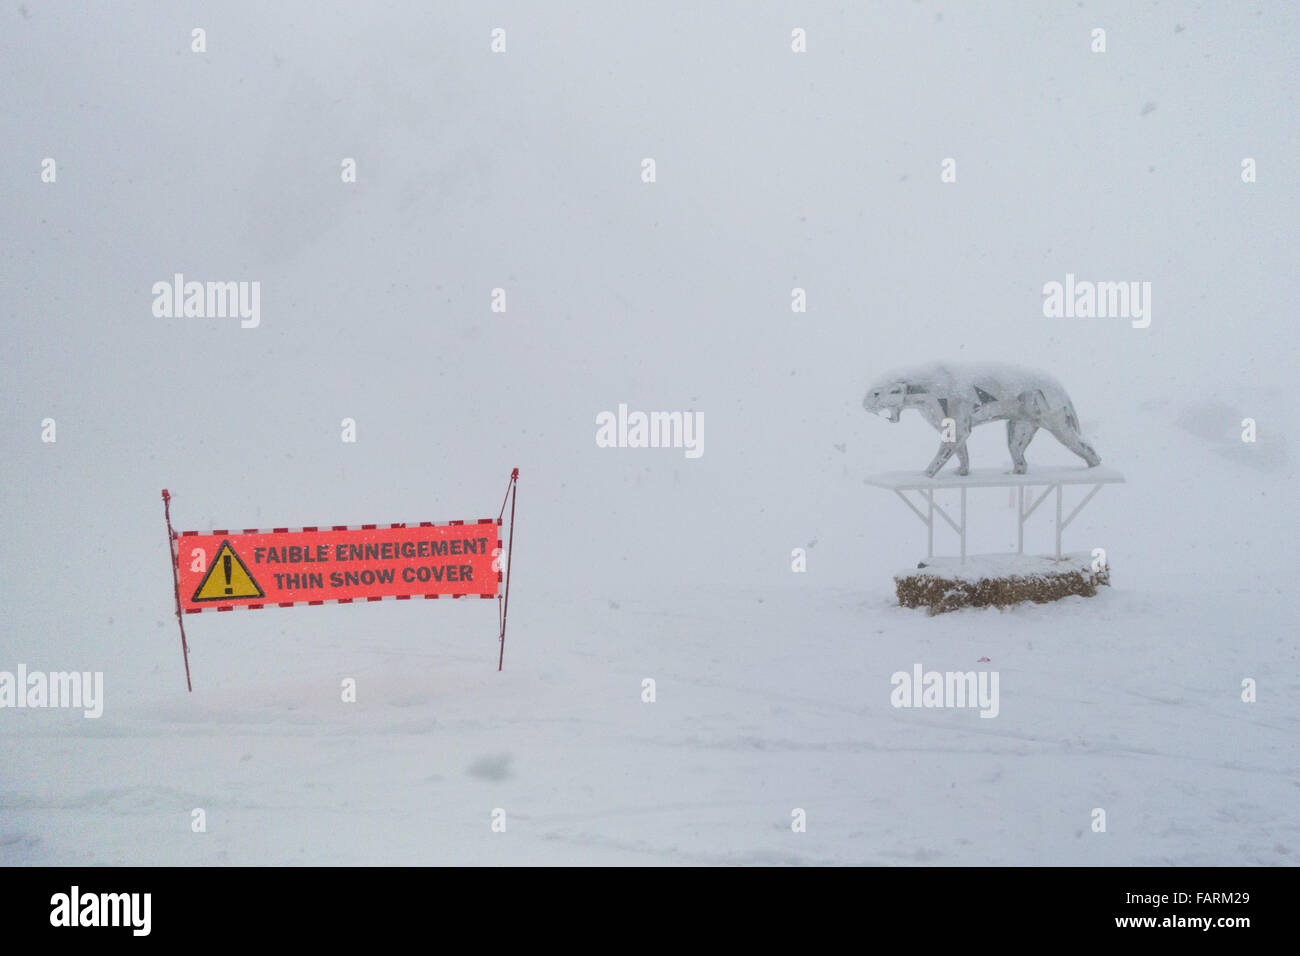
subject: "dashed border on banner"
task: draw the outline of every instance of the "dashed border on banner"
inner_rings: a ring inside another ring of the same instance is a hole
[[[244,534],[289,534],[334,531],[385,530],[389,529],[463,526],[469,524],[502,526],[502,518],[472,521],[454,520],[443,523],[423,522],[347,525],[305,526],[298,528],[246,529],[239,530],[185,531],[177,533],[176,540],[193,536],[224,536]],[[383,601],[393,601],[472,598],[493,599],[499,595],[493,594],[411,594],[374,597],[299,601],[293,602],[267,602],[231,605],[222,605],[185,609],[184,614],[195,614],[207,611],[230,611],[238,609],[254,610],[273,607],[313,606],[335,604],[367,603]],[[501,554],[502,541],[498,536],[496,543],[497,555]],[[503,580],[503,573],[498,571],[498,585]]]

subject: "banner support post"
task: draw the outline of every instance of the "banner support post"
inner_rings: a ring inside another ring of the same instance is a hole
[[[183,625],[183,618],[180,600],[178,571],[177,566],[178,556],[175,543],[177,537],[171,525],[169,509],[170,495],[167,489],[163,489],[161,494],[164,505],[168,534],[168,543],[173,572],[176,613],[181,636],[187,686],[187,691],[192,693],[192,687],[188,662],[188,651],[186,638]]]
[[[515,517],[515,499],[517,492],[518,468],[514,468],[511,475],[509,488],[511,511],[511,522],[508,543],[503,605],[501,619],[499,663],[498,671],[503,670],[504,646],[508,608],[508,604],[513,543],[513,529]],[[501,513],[504,514],[504,500]]]

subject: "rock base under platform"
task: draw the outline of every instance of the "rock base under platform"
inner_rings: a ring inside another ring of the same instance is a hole
[[[932,615],[965,607],[1006,606],[1024,602],[1047,603],[1070,595],[1095,596],[1099,585],[1109,585],[1109,567],[1094,572],[1091,554],[1066,554],[1062,559],[1014,554],[968,556],[964,564],[957,558],[930,558],[920,567],[895,574],[898,603],[908,608],[926,607]]]

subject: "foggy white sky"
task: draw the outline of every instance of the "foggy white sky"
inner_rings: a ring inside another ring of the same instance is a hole
[[[789,583],[789,549],[818,538],[820,584],[888,588],[885,572],[914,560],[922,531],[895,500],[860,483],[867,472],[925,465],[937,439],[918,419],[892,427],[860,410],[863,387],[880,369],[935,359],[1008,359],[1046,368],[1064,382],[1102,459],[1131,482],[1098,498],[1092,528],[1148,568],[1154,556],[1194,567],[1193,552],[1295,554],[1273,508],[1289,508],[1296,295],[1298,12],[1283,4],[593,4],[135,4],[130,8],[30,2],[0,10],[0,308],[3,314],[3,642],[10,657],[93,648],[95,654],[171,655],[171,594],[158,489],[170,487],[179,529],[481,517],[495,514],[511,466],[520,466],[519,603],[671,594],[673,589]],[[150,286],[179,272],[192,279],[261,281],[262,327],[243,331],[234,320],[153,318]],[[704,412],[706,454],[596,449],[594,416],[618,406]],[[1043,318],[1040,289],[1069,272],[1092,280],[1153,282],[1153,323]],[[1178,458],[1187,444],[1228,448],[1243,414],[1261,419],[1260,455],[1209,479]],[[1007,465],[1002,429],[993,425],[971,442],[976,466]],[[1031,464],[1074,460],[1043,433],[1028,450]],[[1172,494],[1201,518],[1185,527],[1151,505]],[[808,314],[790,313],[791,287],[808,289]],[[507,288],[509,312],[489,312],[490,289]],[[341,418],[357,419],[359,443],[339,442]],[[340,183],[342,158],[357,158],[359,183]],[[490,29],[506,28],[508,53],[489,52]],[[789,52],[794,26],[808,30],[808,54]],[[939,162],[957,159],[958,183],[940,184]],[[1089,31],[1107,29],[1108,53],[1090,53]],[[641,158],[657,160],[658,183],[639,182]],[[1240,182],[1241,158],[1257,159],[1258,183]],[[44,417],[57,419],[57,445],[39,442]],[[190,52],[192,27],[206,28],[208,53]],[[57,184],[40,182],[42,158],[57,160]]]

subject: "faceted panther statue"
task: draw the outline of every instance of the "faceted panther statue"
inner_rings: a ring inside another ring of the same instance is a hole
[[[1029,369],[1003,364],[935,364],[886,374],[868,389],[863,405],[867,411],[886,416],[892,422],[898,422],[903,409],[914,408],[940,433],[943,440],[937,454],[925,471],[932,478],[956,451],[961,476],[969,473],[969,456],[965,443],[973,426],[996,420],[1006,420],[1008,444],[1016,475],[1028,472],[1024,452],[1039,427],[1047,430],[1092,468],[1100,464],[1099,456],[1081,435],[1076,413],[1064,388],[1051,376]]]

